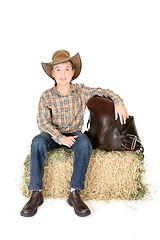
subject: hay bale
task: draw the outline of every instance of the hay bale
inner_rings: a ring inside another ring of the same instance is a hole
[[[81,196],[83,200],[92,200],[92,199],[108,201],[113,199],[134,200],[141,199],[145,195],[146,191],[146,187],[143,183],[143,174],[145,171],[143,154],[131,151],[127,151],[123,152],[117,151],[107,152],[103,150],[97,149],[92,151],[91,157],[86,175],[85,186],[85,190],[81,192]],[[70,188],[70,181],[72,174],[74,153],[70,150],[65,148],[59,148],[48,153],[46,160],[43,181],[44,187],[43,194],[45,198],[67,198],[69,194]],[[30,176],[30,166],[29,162],[30,156],[28,155],[24,164],[24,172],[22,180],[21,188],[23,193],[26,197],[29,197],[31,193],[28,189],[29,180]]]

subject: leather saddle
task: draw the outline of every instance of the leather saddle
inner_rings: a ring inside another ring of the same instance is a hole
[[[87,102],[87,106],[90,112],[90,117],[87,126],[90,124],[90,128],[89,130],[84,132],[89,138],[92,144],[93,148],[99,148],[103,149],[107,151],[122,151],[126,150],[139,151],[143,152],[145,150],[144,149],[140,141],[133,116],[129,116],[129,119],[127,119],[126,124],[121,125],[120,120],[115,120],[114,105],[113,101],[109,99],[104,97],[94,96]]]

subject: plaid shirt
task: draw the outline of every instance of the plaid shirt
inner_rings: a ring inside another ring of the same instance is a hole
[[[87,102],[90,98],[96,95],[108,97],[112,99],[116,103],[122,101],[122,99],[111,91],[107,89],[97,88],[91,88],[87,87],[83,84],[71,84],[71,89],[68,95],[63,96],[58,93],[55,87],[45,91],[41,96],[38,108],[38,113],[37,120],[38,126],[41,132],[43,131],[51,135],[52,139],[59,144],[62,137],[63,137],[63,133],[71,133],[77,131],[81,131],[84,123],[84,114]]]

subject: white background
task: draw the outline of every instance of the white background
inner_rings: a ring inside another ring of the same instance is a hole
[[[1,204],[2,236],[27,239],[33,238],[44,239],[54,238],[61,239],[67,238],[74,239],[85,239],[94,237],[100,239],[143,239],[151,237],[156,240],[160,238],[159,224],[160,208],[160,172],[159,138],[160,134],[159,125],[159,102],[160,58],[160,10],[159,1],[127,0],[98,1],[90,0],[73,1],[35,0],[22,1],[18,0],[5,0],[0,5],[0,69],[0,82],[1,86],[0,101],[1,110],[0,114],[1,140]],[[134,115],[137,128],[145,150],[146,175],[145,180],[149,187],[150,194],[142,201],[133,202],[121,201],[113,201],[109,203],[91,201],[87,202],[93,214],[86,218],[80,218],[75,215],[72,208],[63,200],[46,200],[34,218],[24,218],[20,216],[20,211],[27,200],[20,192],[19,187],[22,174],[23,163],[29,151],[32,138],[39,133],[36,123],[37,108],[40,95],[47,89],[53,86],[54,82],[43,72],[40,62],[50,62],[52,55],[58,49],[66,49],[73,55],[79,52],[81,56],[83,65],[81,74],[74,83],[84,83],[88,86],[109,88],[122,97],[130,115]]]

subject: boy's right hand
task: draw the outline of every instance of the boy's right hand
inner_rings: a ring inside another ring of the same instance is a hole
[[[75,139],[79,136],[77,135],[75,136],[70,136],[66,137],[64,136],[61,140],[61,145],[64,145],[70,148],[71,146],[72,148],[72,146],[75,142],[76,140]]]

